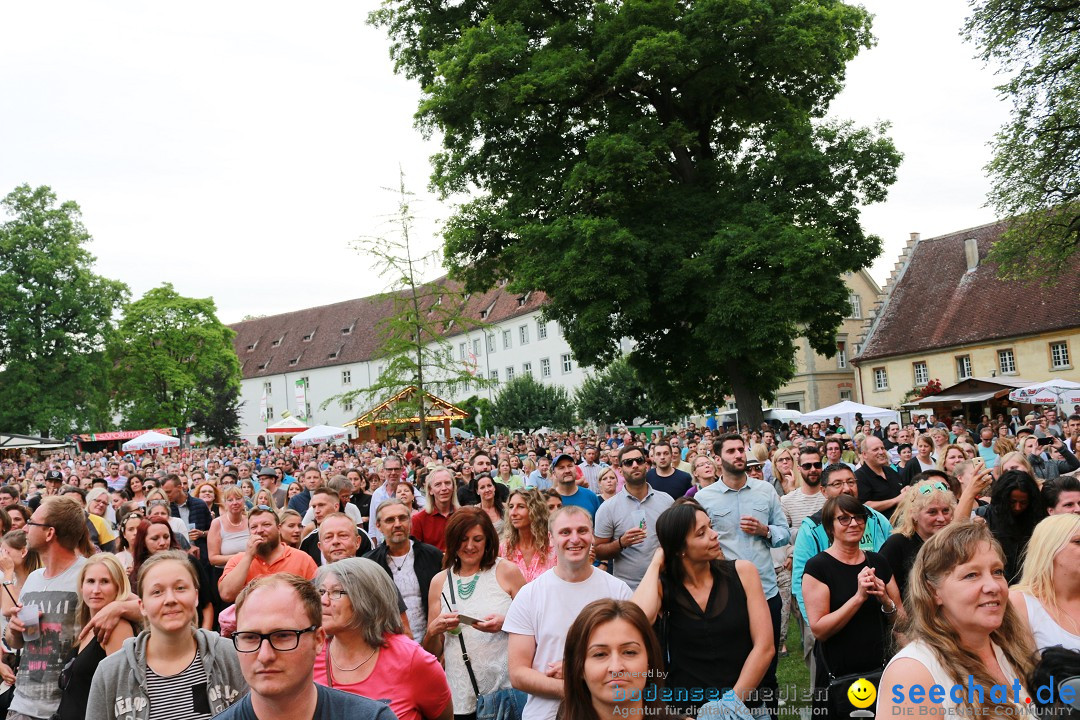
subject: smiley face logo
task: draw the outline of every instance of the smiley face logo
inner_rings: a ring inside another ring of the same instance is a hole
[[[864,678],[860,678],[850,685],[847,692],[847,696],[851,704],[855,707],[863,710],[873,704],[876,698],[876,689],[873,683]]]

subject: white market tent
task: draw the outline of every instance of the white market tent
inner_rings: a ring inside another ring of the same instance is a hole
[[[883,425],[894,421],[899,422],[899,411],[860,404],[849,400],[845,400],[831,406],[815,411],[803,414],[800,419],[804,424],[815,422],[828,422],[839,416],[844,427],[850,434],[854,435],[855,415],[860,414],[864,422],[869,422],[875,419],[880,420]]]
[[[291,444],[297,447],[311,445],[317,445],[325,443],[330,443],[347,439],[349,431],[343,428],[325,425],[317,425],[295,435],[291,440]]]
[[[1009,395],[1010,401],[1028,404],[1053,405],[1064,404],[1069,405],[1080,404],[1080,383],[1061,379],[1057,379],[1039,383],[1035,383],[1012,391]]]
[[[156,432],[151,430],[136,437],[126,442],[122,446],[122,450],[126,452],[148,450],[152,450],[164,448],[179,447],[180,443],[180,439],[175,437]]]
[[[271,434],[298,434],[308,429],[307,424],[298,418],[294,417],[287,417],[276,422],[266,428],[266,433]]]

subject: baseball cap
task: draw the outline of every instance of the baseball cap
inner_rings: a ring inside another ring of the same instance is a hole
[[[49,470],[45,475],[45,482],[63,482],[64,478],[62,473],[57,470]]]
[[[563,452],[555,455],[551,462],[552,467],[556,466],[562,459],[569,459],[573,462],[575,462],[573,456],[567,453]]]

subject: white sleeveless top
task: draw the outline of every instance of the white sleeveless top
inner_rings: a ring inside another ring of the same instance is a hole
[[[242,528],[235,531],[227,530],[224,520],[220,523],[221,541],[221,555],[233,555],[239,553],[245,552],[249,536],[249,531],[245,523],[242,523]]]
[[[928,645],[919,639],[910,643],[902,649],[891,659],[886,667],[886,673],[893,663],[901,659],[913,659],[929,671],[932,677],[932,683],[945,689],[945,698],[941,704],[944,717],[967,717],[967,710],[953,700],[949,692],[954,685],[960,685],[965,688],[964,694],[966,699],[966,678],[960,682],[955,681],[946,671]],[[999,646],[993,643],[993,649],[1000,668],[1008,681],[1010,697],[1013,695],[1012,684],[1013,679],[1018,677]],[[1027,711],[1027,707],[1015,705],[1016,710],[1014,717],[1023,716]],[[878,695],[892,694],[892,688],[878,688]],[[1023,682],[1021,677],[1021,697],[1030,697]],[[985,688],[983,692],[989,692],[990,688]],[[904,688],[905,696],[908,688]]]
[[[1037,598],[1025,591],[1022,595],[1025,600],[1027,615],[1037,649],[1041,651],[1046,648],[1054,646],[1061,646],[1072,651],[1080,651],[1080,636],[1069,632],[1056,622]]]
[[[510,687],[508,655],[508,636],[506,632],[487,633],[465,625],[460,625],[480,694],[485,694]],[[496,565],[480,573],[474,591],[468,599],[462,599],[455,586],[454,593],[459,613],[481,620],[491,614],[507,615],[512,599],[499,584],[496,577],[496,568],[503,558],[496,558]],[[446,674],[453,698],[453,711],[455,715],[472,714],[476,709],[476,697],[461,652],[461,644],[457,636],[446,632],[444,636],[444,654]],[[446,605],[450,600],[450,594],[444,582],[442,610],[447,611]],[[459,578],[455,573],[454,582]]]

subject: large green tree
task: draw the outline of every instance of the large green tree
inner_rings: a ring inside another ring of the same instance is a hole
[[[626,358],[619,358],[601,372],[589,376],[575,392],[575,402],[579,417],[602,424],[622,423],[633,424],[636,417],[642,417],[647,421],[665,424],[673,423],[688,412],[688,407],[672,401],[669,397],[656,397],[642,381],[637,372]]]
[[[215,302],[210,298],[190,298],[179,295],[167,282],[126,306],[118,328],[108,347],[116,407],[128,427],[187,427],[197,417],[206,424],[195,428],[219,440],[228,439],[236,430],[225,422],[206,422],[207,416],[225,414],[228,408],[235,406],[239,395],[241,371],[232,341],[235,333],[217,319]]]
[[[103,356],[106,339],[114,325],[113,314],[127,298],[128,290],[123,283],[98,276],[91,271],[95,258],[86,248],[92,238],[82,223],[80,207],[70,200],[59,204],[51,188],[21,185],[0,202],[7,219],[0,227],[0,427],[5,431],[59,436],[78,430],[93,431],[111,428],[106,364]]]
[[[402,172],[399,176],[398,205],[393,221],[395,227],[390,235],[362,237],[357,243],[357,248],[363,256],[373,262],[380,275],[390,281],[389,290],[381,296],[392,304],[391,311],[380,320],[375,330],[379,335],[379,344],[374,359],[385,364],[375,381],[369,386],[333,396],[321,405],[325,408],[332,402],[352,405],[359,397],[366,406],[393,396],[411,385],[419,389],[410,398],[398,404],[399,409],[413,412],[420,422],[420,442],[425,443],[427,436],[427,392],[436,395],[447,393],[463,383],[484,387],[488,381],[473,375],[471,368],[459,359],[455,361],[449,336],[482,328],[482,324],[471,319],[466,312],[466,298],[459,284],[445,280],[426,282],[423,276],[435,266],[436,253],[420,251],[412,235],[415,218],[411,206],[412,192],[408,192]]]
[[[1070,261],[1080,246],[1080,41],[1080,3],[1074,1],[1010,0],[986,0],[976,3],[966,26],[968,37],[977,43],[983,61],[998,63],[1008,79],[997,90],[1013,104],[1009,122],[997,133],[993,144],[994,156],[987,168],[993,184],[989,197],[990,205],[1010,223],[1002,239],[994,245],[990,259],[999,263],[1000,274],[1010,278],[1052,280],[1064,272],[1073,272]]]
[[[501,388],[490,412],[490,417],[484,419],[485,426],[495,425],[503,432],[521,430],[530,431],[545,427],[555,430],[567,430],[574,426],[574,410],[572,402],[565,388],[556,385],[542,384],[528,374],[505,383]]]
[[[884,200],[900,157],[882,127],[864,128],[823,118],[842,85],[846,63],[872,41],[867,10],[835,0],[465,0],[448,4],[418,0],[387,0],[371,19],[389,32],[396,67],[424,88],[417,121],[426,132],[440,133],[444,150],[434,158],[433,186],[446,196],[472,192],[447,224],[445,255],[452,272],[474,290],[508,277],[511,291],[542,290],[549,296],[548,316],[560,322],[577,359],[585,365],[607,365],[619,355],[622,339],[635,341],[629,360],[654,391],[702,407],[717,405],[728,392],[751,414],[760,413],[761,401],[794,374],[795,339],[804,334],[818,352],[835,353],[835,332],[849,308],[842,274],[865,267],[880,253],[881,243],[859,227],[860,206]]]

